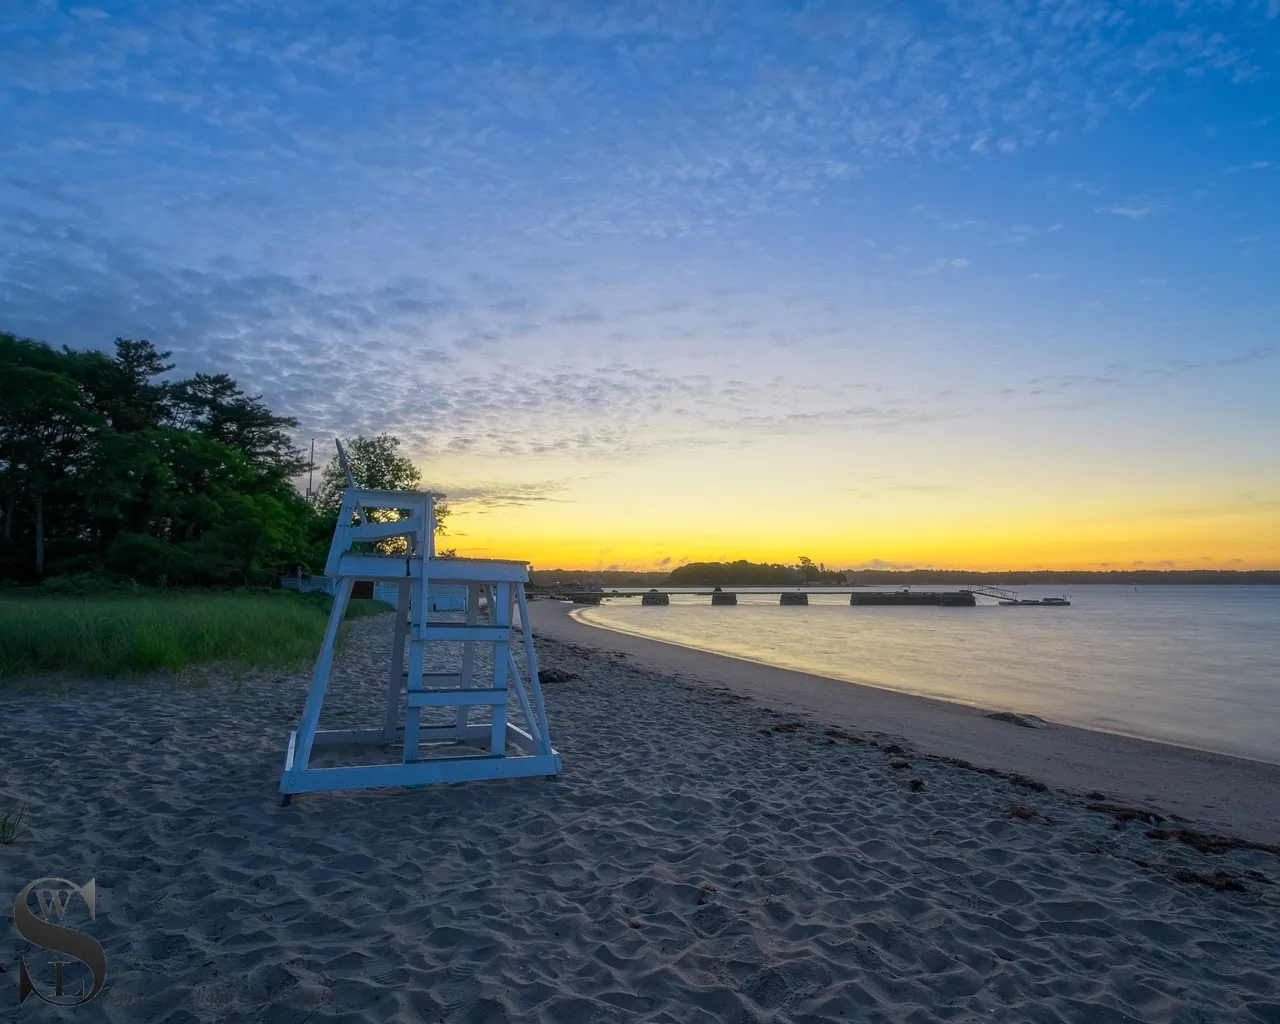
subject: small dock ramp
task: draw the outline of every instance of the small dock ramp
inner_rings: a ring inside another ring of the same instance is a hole
[[[1003,601],[1018,601],[1017,593],[1008,589],[990,586],[971,586],[962,589],[966,592],[979,596],[984,596]]]

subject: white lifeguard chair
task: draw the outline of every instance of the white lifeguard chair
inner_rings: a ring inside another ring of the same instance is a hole
[[[561,762],[550,741],[526,602],[527,563],[523,561],[435,557],[433,499],[429,493],[358,488],[354,483],[340,441],[337,450],[348,480],[325,572],[338,580],[335,598],[298,729],[290,734],[280,788],[284,805],[297,793],[560,774]],[[382,727],[351,730],[318,730],[340,628],[356,581],[388,582],[399,586]],[[401,748],[398,762],[310,767],[313,749],[324,746],[396,746]],[[467,592],[465,622],[429,620],[429,584],[465,585]],[[426,644],[462,642],[457,672],[427,673]],[[480,684],[475,671],[476,644],[492,645],[492,679]],[[518,607],[528,679],[523,678],[512,650],[513,614]],[[384,541],[403,537],[405,551],[389,554],[351,549],[356,544]],[[452,722],[424,724],[421,719],[424,709],[457,708]],[[369,521],[366,511],[394,509],[407,517],[388,521]],[[524,728],[508,720],[508,701],[514,695]],[[470,723],[471,707],[489,708],[489,721]],[[487,622],[480,622],[481,598],[487,606]]]

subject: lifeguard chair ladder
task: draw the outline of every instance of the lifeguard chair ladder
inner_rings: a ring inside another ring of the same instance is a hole
[[[284,805],[297,793],[560,774],[562,761],[550,742],[524,588],[529,572],[524,561],[435,557],[433,500],[430,493],[356,488],[340,441],[337,449],[348,480],[325,571],[338,580],[335,598],[298,729],[290,734],[280,788]],[[333,663],[337,638],[356,581],[396,583],[398,596],[382,727],[352,730],[320,730],[318,726]],[[399,762],[311,767],[310,760],[316,746],[400,745]],[[468,589],[465,622],[430,621],[429,584],[463,585]],[[457,672],[425,673],[427,643],[462,642],[462,654]],[[477,643],[493,645],[492,684],[479,685],[474,669]],[[522,676],[511,647],[514,613],[518,607],[528,680]],[[398,538],[404,538],[405,552],[390,554],[353,550],[353,545]],[[420,719],[425,708],[457,708],[453,723],[424,725]],[[513,691],[527,728],[508,721],[508,698]],[[370,520],[366,511],[393,509],[407,516],[384,522]],[[491,708],[489,722],[470,724],[471,707]],[[488,607],[487,622],[480,623],[481,597]]]

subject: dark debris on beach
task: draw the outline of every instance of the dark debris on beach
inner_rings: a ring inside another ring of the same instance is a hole
[[[557,668],[539,670],[539,682],[542,684],[557,684],[572,681],[580,678],[579,673]]]
[[[1148,829],[1145,833],[1147,837],[1163,841],[1174,839],[1203,853],[1222,853],[1229,850],[1242,849],[1256,850],[1280,856],[1280,846],[1210,833],[1204,833],[1183,827],[1169,829],[1157,828]]]

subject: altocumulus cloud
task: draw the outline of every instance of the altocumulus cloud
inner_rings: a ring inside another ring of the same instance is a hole
[[[190,369],[227,370],[314,432],[397,431],[415,451],[613,457],[669,446],[733,443],[739,431],[794,434],[821,422],[845,429],[895,430],[966,414],[963,398],[934,403],[887,387],[849,401],[862,369],[831,370],[819,385],[739,356],[844,343],[786,302],[718,298],[705,252],[758,253],[767,218],[810,216],[859,177],[900,162],[1002,161],[1088,133],[1114,112],[1187,77],[1246,83],[1260,76],[1273,4],[1135,5],[1077,0],[1032,5],[986,0],[960,6],[839,4],[722,6],[669,1],[497,5],[326,0],[303,6],[159,0],[144,5],[30,6],[11,37],[0,104],[9,177],[0,182],[0,296],[9,329],[75,345],[105,345],[116,335],[152,338]],[[957,247],[894,251],[893,274],[942,287],[989,265]],[[927,204],[901,203],[965,244],[1027,246],[1039,228],[936,215]],[[1140,193],[1098,208],[1137,222],[1166,207]],[[714,370],[692,358],[711,353],[748,364]]]

